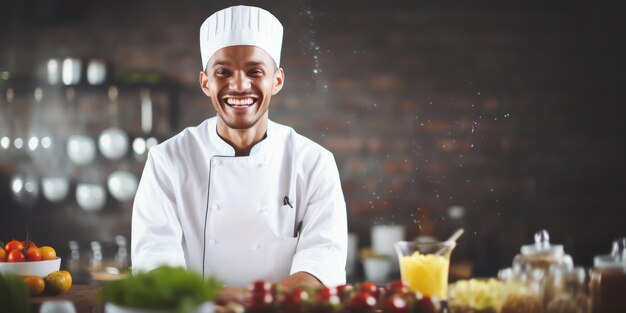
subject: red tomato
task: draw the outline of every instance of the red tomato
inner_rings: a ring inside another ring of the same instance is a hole
[[[11,240],[5,245],[5,249],[8,255],[10,252],[17,249],[18,250],[19,250],[23,249],[25,245],[21,242],[16,240]]]
[[[272,283],[262,280],[256,280],[258,281],[254,281],[252,285],[249,288],[250,291],[258,291],[256,292],[263,291],[271,291],[272,287]]]
[[[27,261],[41,261],[42,259],[42,255],[38,248],[36,247],[31,246],[27,249],[25,257]]]
[[[368,292],[372,294],[377,299],[380,293],[379,290],[379,287],[375,284],[371,282],[363,282],[360,287],[360,291],[364,292]]]
[[[29,240],[28,242],[29,242],[28,246],[29,248],[33,247],[37,248],[37,247],[34,243],[34,242]],[[22,244],[25,248],[26,246],[26,242],[28,241],[22,241]]]
[[[346,307],[346,311],[352,313],[360,313],[373,312],[374,307],[375,307],[377,302],[375,297],[369,292],[362,291],[352,296],[349,300]]]
[[[406,300],[401,296],[399,295],[394,295],[385,299],[383,305],[383,312],[394,313],[409,313],[409,307]]]
[[[14,249],[8,254],[7,261],[10,262],[25,262],[25,256],[21,249]]]
[[[418,312],[429,313],[434,313],[438,312],[438,311],[435,306],[432,299],[428,296],[424,296],[424,297],[418,300],[415,304],[414,310]]]
[[[406,284],[401,281],[394,281],[387,286],[387,293],[391,295],[396,294],[402,295],[407,294],[411,291],[410,290],[407,284]]]

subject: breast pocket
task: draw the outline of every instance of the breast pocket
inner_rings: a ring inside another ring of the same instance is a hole
[[[266,207],[262,208],[261,213],[262,218],[265,222],[270,230],[278,237],[294,237],[295,222],[296,214],[296,204],[292,203],[291,205],[284,205],[272,207]]]

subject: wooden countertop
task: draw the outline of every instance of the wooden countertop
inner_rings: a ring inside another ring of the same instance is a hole
[[[43,302],[50,301],[68,300],[72,302],[76,309],[76,313],[104,313],[104,305],[97,302],[97,296],[102,288],[101,286],[81,285],[74,285],[66,292],[57,296],[43,296],[33,297],[31,301],[31,309],[33,313],[38,313]]]

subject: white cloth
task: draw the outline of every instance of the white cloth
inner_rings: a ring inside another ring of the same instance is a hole
[[[188,128],[165,142],[150,149],[133,207],[131,253],[133,270],[151,270],[160,265],[182,266],[205,275],[214,275],[230,287],[243,287],[258,279],[277,281],[301,271],[315,275],[325,286],[334,286],[345,283],[345,267],[347,255],[347,222],[345,202],[335,161],[331,153],[316,143],[298,134],[291,128],[269,121],[266,138],[253,147],[249,156],[234,157],[235,150],[217,135],[215,116],[196,127]],[[301,233],[294,236],[295,228],[302,221]]]

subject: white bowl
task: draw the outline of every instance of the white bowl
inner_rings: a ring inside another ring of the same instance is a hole
[[[121,306],[111,303],[105,303],[105,313],[172,313],[176,310],[155,310],[151,309],[131,308]],[[215,306],[213,302],[207,302],[202,304],[191,312],[196,313],[215,313]]]
[[[57,258],[53,260],[49,260],[29,262],[0,262],[0,272],[6,272],[14,274],[19,276],[34,275],[44,277],[53,272],[60,270],[61,258]]]

